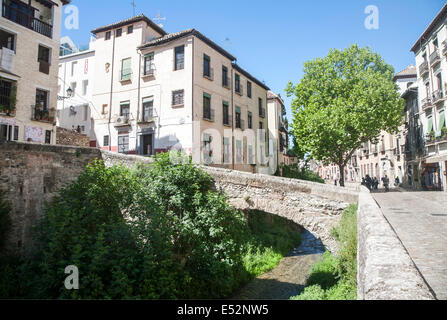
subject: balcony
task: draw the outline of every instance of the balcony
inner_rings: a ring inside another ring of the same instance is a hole
[[[439,51],[437,48],[432,54],[431,52],[430,59],[430,63],[432,66],[441,61],[440,57]]]
[[[446,55],[447,57],[447,40],[445,40],[442,44],[442,54]]]
[[[23,9],[19,9],[12,6],[4,0],[2,7],[2,16],[7,19],[25,27],[34,31],[47,37],[52,38],[53,29],[52,25],[48,23],[38,19],[32,16],[32,12],[35,10],[28,6]],[[25,10],[29,12],[25,12]]]
[[[155,123],[157,117],[152,114],[147,114],[149,115],[142,115],[139,120],[138,123],[139,124],[148,124]]]
[[[214,122],[215,120],[215,114],[214,109],[208,108],[203,110],[203,120],[210,121],[210,122]]]
[[[442,89],[440,89],[433,92],[433,100],[432,100],[435,104],[444,100],[444,95]]]
[[[50,123],[54,123],[55,119],[56,111],[52,109],[48,109],[47,107],[33,105],[31,106],[32,110],[32,114],[31,119],[32,121],[36,121]]]
[[[425,75],[429,71],[428,64],[428,63],[429,62],[425,61],[419,66],[419,72],[421,77]]]
[[[430,98],[428,97],[426,98],[424,98],[421,103],[422,109],[425,110],[431,108],[432,108],[432,102]]]

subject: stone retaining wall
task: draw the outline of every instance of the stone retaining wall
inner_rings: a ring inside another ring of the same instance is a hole
[[[409,300],[434,299],[434,298],[425,282],[415,266],[409,255],[377,204],[367,189],[363,187],[359,197],[358,224],[358,271],[357,275],[358,287],[358,300]]]

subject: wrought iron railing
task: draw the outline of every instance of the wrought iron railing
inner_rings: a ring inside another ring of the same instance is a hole
[[[430,55],[430,64],[432,65],[440,61],[440,57],[439,50],[437,49],[432,53]]]
[[[47,37],[52,38],[53,26],[32,16],[28,13],[24,12],[17,8],[12,7],[4,2],[2,6],[2,16],[7,19],[34,31]]]
[[[55,117],[56,113],[55,110],[52,110],[47,107],[39,105],[32,105],[31,107],[32,111],[32,115],[31,120],[36,121],[53,123],[55,121]]]
[[[421,76],[428,72],[428,63],[429,62],[425,61],[419,66],[419,71]]]

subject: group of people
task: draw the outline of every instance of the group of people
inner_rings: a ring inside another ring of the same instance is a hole
[[[372,178],[368,175],[366,175],[366,177],[362,179],[362,185],[366,186],[370,191],[374,190],[378,190],[379,185],[379,181],[376,177]],[[386,174],[381,180],[385,189],[386,193],[387,192],[389,191],[390,184],[390,180]],[[397,177],[395,181],[395,186],[399,186],[401,180]]]

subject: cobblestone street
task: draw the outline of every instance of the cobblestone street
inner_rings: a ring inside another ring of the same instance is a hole
[[[374,193],[373,195],[385,216],[395,231],[417,267],[428,284],[434,292],[437,299],[443,300],[447,300],[447,194],[439,192],[391,192],[389,193]]]

